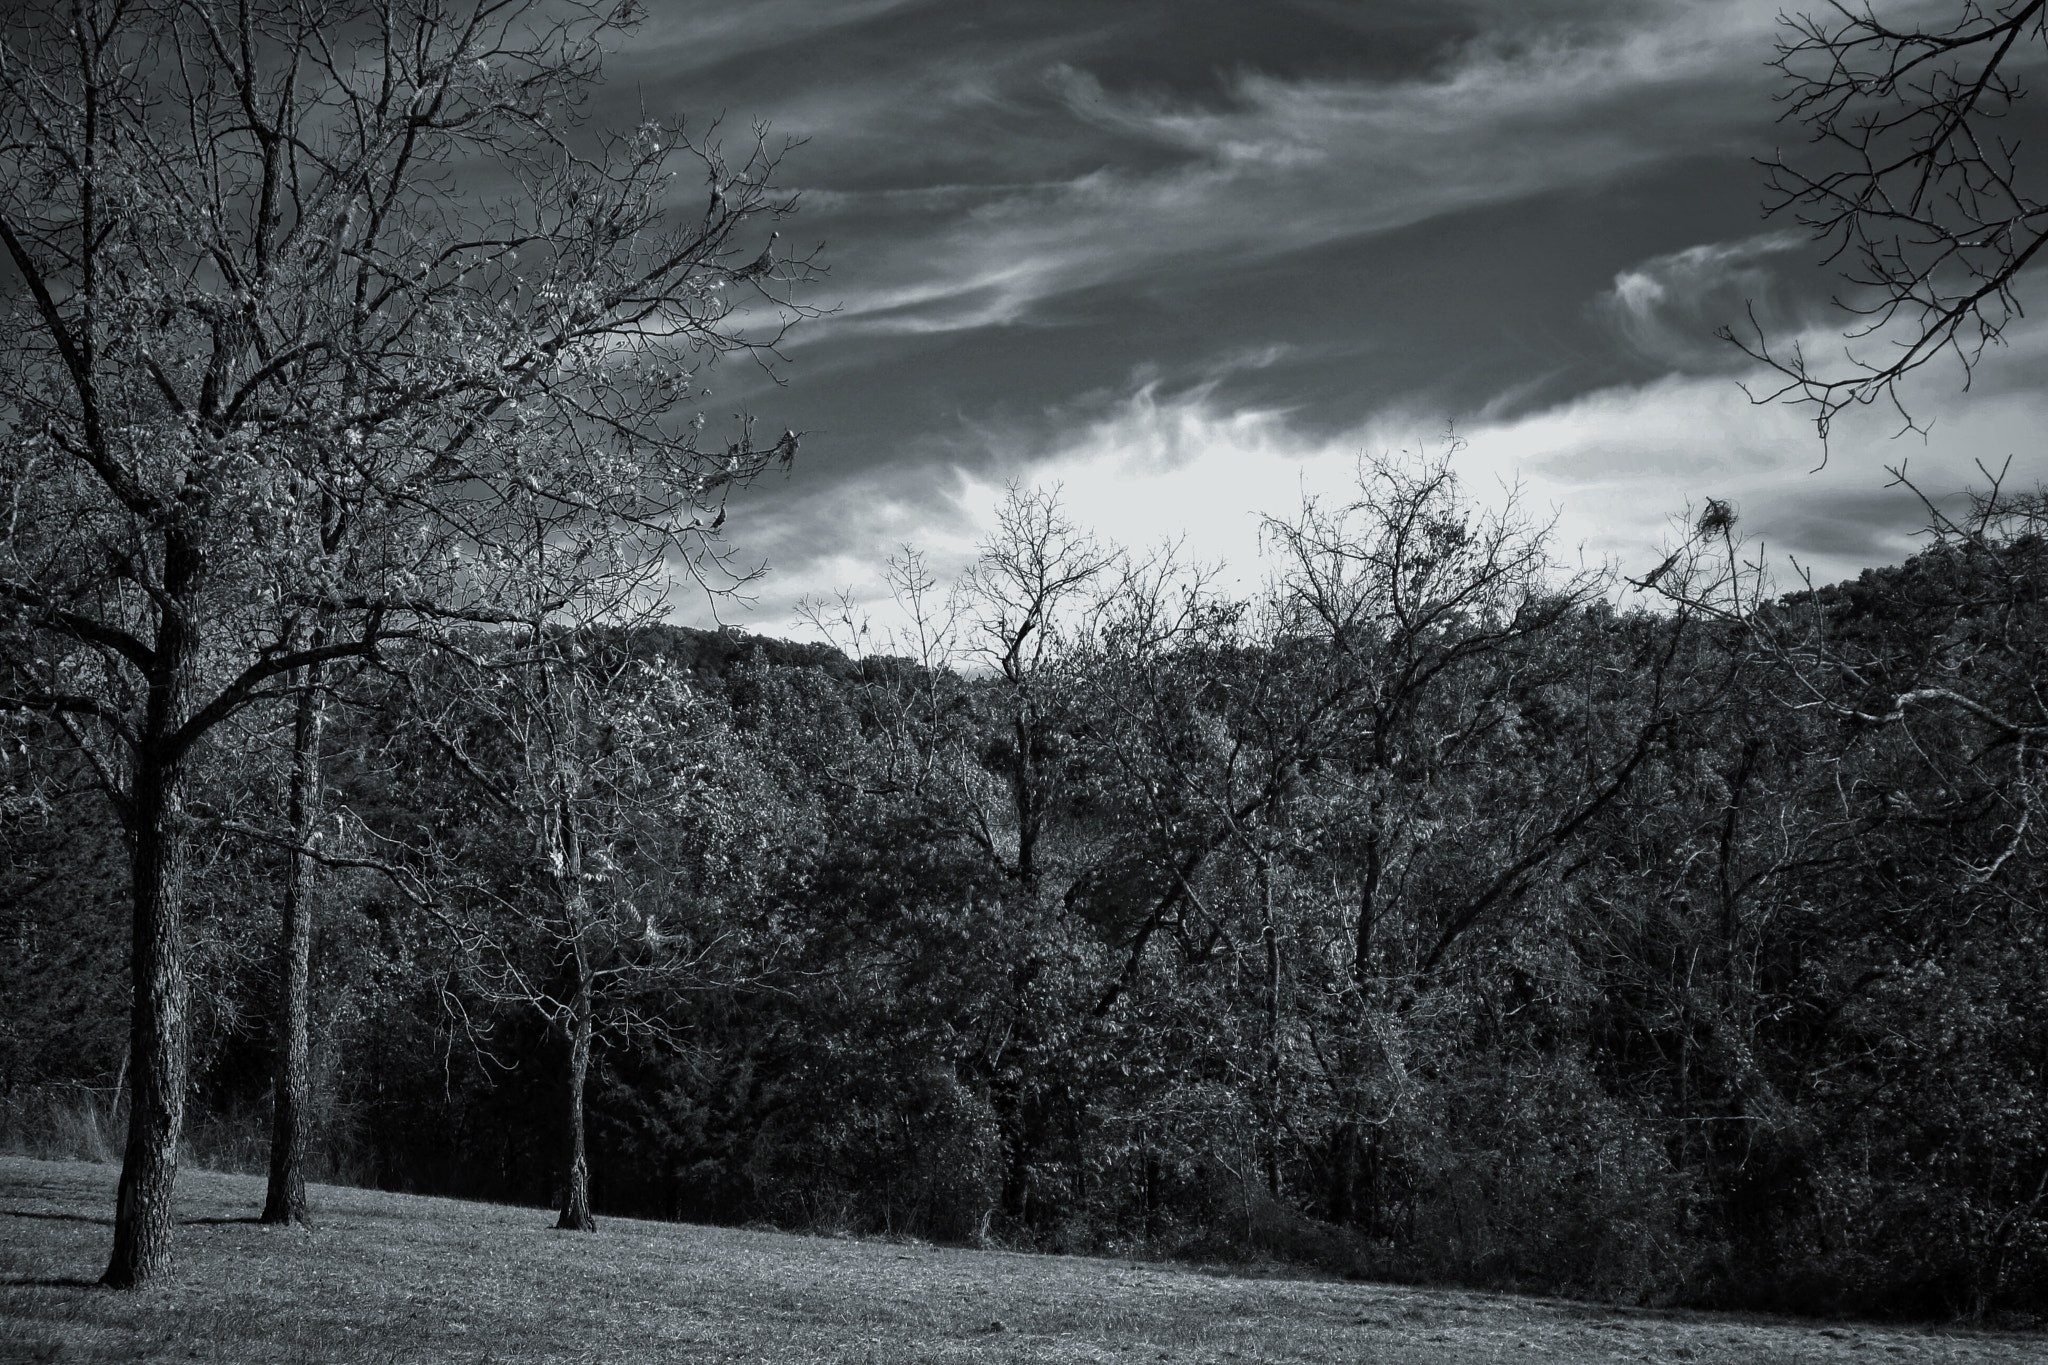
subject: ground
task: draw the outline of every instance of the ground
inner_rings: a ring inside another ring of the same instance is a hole
[[[114,1168],[0,1156],[0,1361],[392,1362],[396,1365],[481,1365],[485,1362],[987,1362],[1285,1362],[1459,1365],[1496,1361],[1773,1362],[2042,1362],[2048,1339],[2033,1335],[1612,1309],[1563,1301],[1319,1280],[1237,1276],[1184,1266],[802,1237],[770,1232],[605,1219],[596,1235],[555,1231],[547,1211],[314,1186],[315,1230],[278,1229],[253,1222],[264,1192],[257,1177],[189,1172],[181,1176],[178,1268],[168,1284],[128,1294],[93,1287],[110,1245]]]

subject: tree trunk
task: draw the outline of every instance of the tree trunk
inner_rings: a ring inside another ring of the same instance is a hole
[[[569,1028],[568,1124],[569,1168],[558,1228],[594,1232],[596,1223],[590,1207],[589,1172],[586,1149],[584,1095],[591,1054],[591,1004],[586,983],[580,982]]]
[[[316,664],[305,669],[295,708],[288,816],[293,843],[282,900],[278,961],[278,995],[273,1079],[273,1131],[264,1224],[310,1223],[303,1168],[308,1144],[307,1124],[310,1093],[309,1000],[315,861],[300,850],[310,847],[318,822],[321,790],[321,742],[325,708],[319,693],[322,669]],[[324,640],[318,630],[311,641],[316,649]]]
[[[569,1148],[569,1165],[558,1228],[593,1232],[597,1226],[590,1207],[589,1174],[586,1145],[584,1098],[591,1057],[594,977],[586,943],[588,912],[582,868],[581,839],[573,786],[558,770],[559,789],[550,849],[551,864],[570,939],[570,966],[574,973],[574,989],[566,1029],[569,1045],[567,1112]]]
[[[1354,1214],[1354,1198],[1358,1161],[1358,1132],[1356,1123],[1345,1122],[1336,1125],[1331,1137],[1326,1217],[1331,1223],[1341,1226],[1351,1224]]]
[[[1364,988],[1373,974],[1374,934],[1377,922],[1384,908],[1379,903],[1378,892],[1382,875],[1382,863],[1378,815],[1381,800],[1376,797],[1371,804],[1365,844],[1365,866],[1361,889],[1352,970],[1354,981]]]
[[[1143,1155],[1143,1209],[1145,1217],[1144,1230],[1148,1242],[1159,1235],[1158,1217],[1161,1201],[1162,1172],[1157,1152],[1149,1142],[1149,1133],[1140,1136]]]
[[[113,1253],[102,1283],[115,1288],[137,1287],[170,1271],[175,1220],[174,1191],[187,1081],[187,985],[183,967],[181,914],[184,834],[179,825],[182,765],[146,748],[138,756],[133,788],[131,869],[132,905],[131,973],[133,993],[130,1042],[132,1094],[123,1166],[118,1192]]]
[[[1013,723],[1013,739],[1016,749],[1012,764],[1011,777],[1018,832],[1017,879],[1025,887],[1035,886],[1038,874],[1035,854],[1040,822],[1038,782],[1032,748],[1033,730],[1021,708]]]
[[[1265,1138],[1264,1166],[1268,1193],[1277,1201],[1280,1195],[1281,1101],[1282,1062],[1279,1017],[1280,993],[1280,956],[1273,902],[1272,871],[1269,858],[1261,855],[1256,863],[1261,901],[1261,931],[1265,970],[1262,995],[1266,1043],[1264,1100]]]

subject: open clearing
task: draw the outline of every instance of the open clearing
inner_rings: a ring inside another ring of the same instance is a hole
[[[317,1186],[315,1231],[271,1229],[250,1221],[263,1200],[259,1178],[194,1172],[182,1175],[179,1268],[171,1284],[127,1295],[92,1287],[107,1255],[116,1171],[111,1167],[0,1156],[0,1361],[465,1362],[850,1361],[1383,1362],[1446,1365],[1519,1360],[1670,1362],[1942,1361],[2039,1362],[2048,1356],[2043,1336],[1623,1310],[1552,1300],[1305,1279],[1239,1278],[1181,1266],[811,1238],[766,1232],[607,1219],[595,1236],[555,1232],[546,1211]]]

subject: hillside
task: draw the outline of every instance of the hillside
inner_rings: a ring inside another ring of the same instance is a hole
[[[1525,1359],[1735,1362],[2040,1360],[2040,1337],[1608,1309],[1568,1302],[1312,1280],[1232,1277],[1179,1266],[811,1238],[677,1224],[608,1219],[595,1236],[555,1232],[544,1212],[324,1186],[313,1191],[321,1222],[314,1232],[269,1229],[248,1220],[263,1198],[259,1179],[195,1172],[181,1178],[180,1270],[167,1285],[125,1296],[91,1287],[106,1255],[115,1169],[0,1156],[0,1361],[440,1362],[901,1361],[1384,1362],[1388,1365],[1460,1365]]]

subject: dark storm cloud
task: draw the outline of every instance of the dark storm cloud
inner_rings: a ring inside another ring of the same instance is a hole
[[[832,274],[811,300],[838,310],[792,340],[778,386],[747,367],[726,367],[715,400],[808,432],[800,467],[735,508],[739,545],[777,567],[763,600],[773,605],[908,538],[965,534],[965,496],[1094,450],[1142,409],[1192,451],[1204,430],[1317,459],[1401,421],[1513,430],[1543,447],[1524,452],[1564,488],[1660,470],[1677,505],[1701,457],[1646,450],[1597,414],[1636,411],[1635,429],[1668,421],[1628,394],[1693,404],[1709,391],[1659,378],[1732,374],[1742,360],[1711,333],[1756,301],[1771,326],[1806,327],[1825,314],[1829,286],[1810,244],[1759,221],[1757,156],[1776,141],[1768,57],[1778,5],[1737,0],[1432,0],[1428,3],[1033,0],[1009,3],[760,0],[744,6],[672,0],[610,68],[616,105],[725,115],[728,139],[757,117],[802,140],[783,168],[805,204],[788,240],[826,243]],[[1727,468],[1755,470],[1781,454],[1730,445]]]

